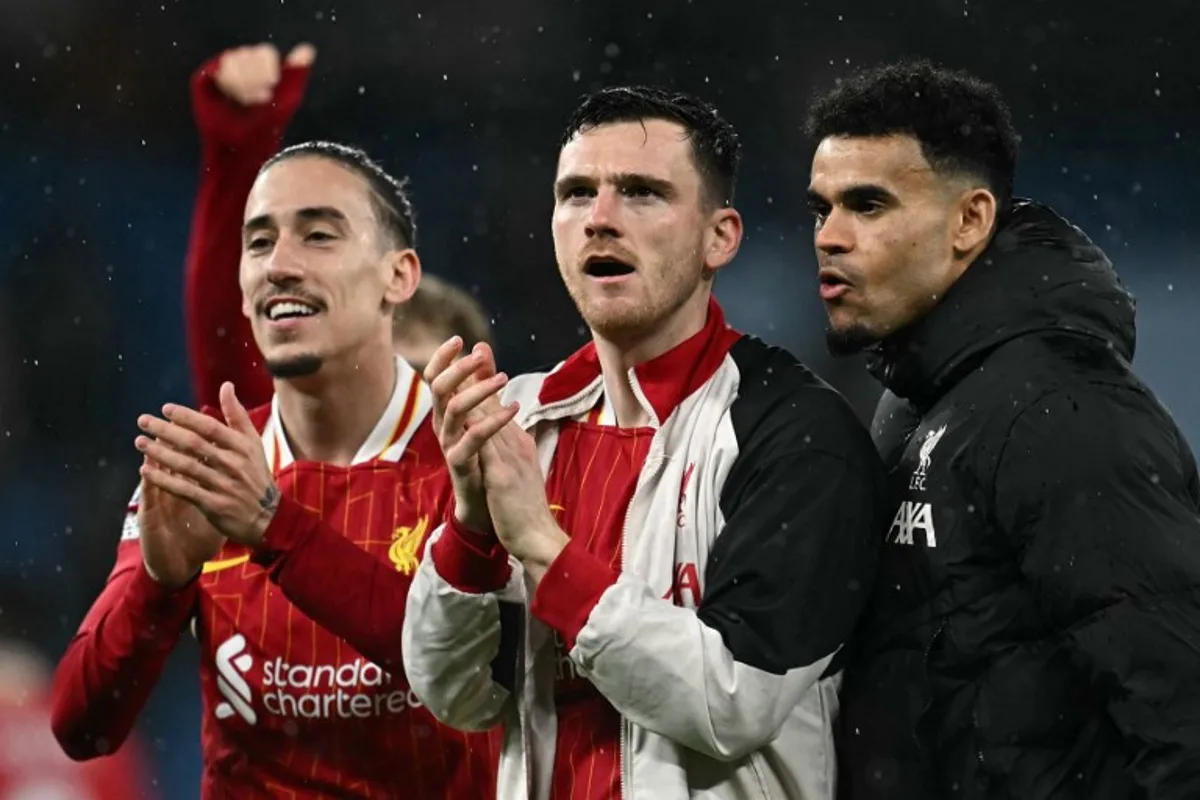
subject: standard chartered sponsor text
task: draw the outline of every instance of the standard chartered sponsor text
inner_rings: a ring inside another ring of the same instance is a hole
[[[319,665],[291,664],[278,657],[265,663],[263,673],[263,705],[267,712],[282,717],[362,719],[400,713],[420,706],[420,701],[409,688],[392,688],[392,676],[374,663],[361,658],[339,665],[323,664]]]

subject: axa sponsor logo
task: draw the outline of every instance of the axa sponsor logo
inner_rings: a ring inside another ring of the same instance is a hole
[[[694,609],[698,608],[702,597],[702,591],[699,573],[697,566],[694,562],[684,562],[676,565],[672,582],[670,587],[662,598],[671,602],[676,606]]]
[[[215,707],[217,718],[224,720],[236,715],[253,726],[258,720],[254,699],[256,692],[261,698],[259,707],[263,712],[278,717],[304,719],[364,719],[402,713],[421,706],[420,701],[410,688],[395,685],[391,674],[372,662],[360,657],[340,664],[314,664],[292,663],[280,657],[263,661],[260,675],[251,675],[255,663],[243,634],[235,634],[220,645],[216,651],[217,687],[224,700]],[[257,683],[254,690],[251,686],[251,679]]]
[[[937,545],[937,540],[931,503],[905,500],[900,505],[894,517],[886,538],[889,543],[903,545],[924,545],[934,549]]]

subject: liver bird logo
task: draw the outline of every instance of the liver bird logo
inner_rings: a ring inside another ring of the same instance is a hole
[[[388,552],[389,558],[397,570],[407,575],[411,575],[417,567],[419,550],[428,528],[428,518],[420,517],[416,525],[412,527],[403,526],[395,529]]]
[[[919,454],[919,465],[917,471],[920,474],[925,474],[931,464],[931,457],[934,449],[946,431],[946,425],[943,425],[937,429],[930,431],[926,436],[920,447]]]

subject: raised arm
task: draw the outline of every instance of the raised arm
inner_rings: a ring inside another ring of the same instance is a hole
[[[303,100],[314,53],[310,46],[298,46],[283,62],[272,44],[229,50],[198,68],[191,80],[192,105],[202,145],[202,170],[193,214],[185,270],[185,302],[188,354],[198,404],[217,406],[220,383],[231,380],[252,408],[269,401],[273,391],[269,375],[265,372],[248,323],[241,310],[241,294],[238,281],[242,217],[247,196],[262,164],[279,149],[285,128]]]

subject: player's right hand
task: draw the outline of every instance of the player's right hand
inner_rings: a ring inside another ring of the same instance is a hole
[[[199,511],[193,505],[149,484],[143,479],[141,486],[137,514],[140,546],[147,571],[159,584],[174,589],[186,585],[219,550],[225,540]]]
[[[516,404],[506,407],[501,405],[498,394],[507,383],[507,375],[496,372],[493,353],[487,344],[477,343],[471,353],[455,361],[463,347],[462,338],[455,336],[438,348],[425,369],[424,376],[433,393],[433,425],[449,469],[454,489],[456,519],[466,528],[479,532],[491,532],[493,528],[487,504],[479,452],[484,443],[501,428],[513,419],[518,410]]]
[[[231,49],[222,54],[213,80],[222,93],[239,104],[246,106],[267,104],[273,100],[275,88],[280,79],[282,66],[309,67],[315,61],[316,49],[310,44],[300,44],[294,47],[282,61],[279,51],[273,44],[265,43]]]

